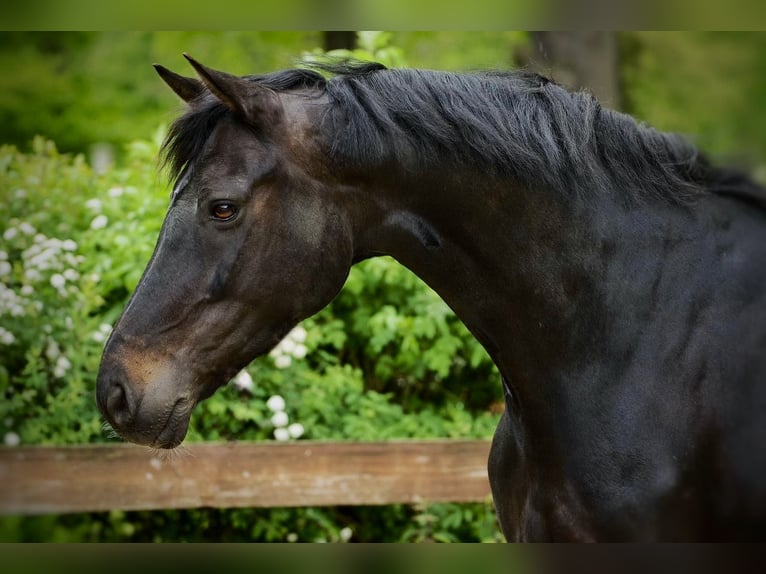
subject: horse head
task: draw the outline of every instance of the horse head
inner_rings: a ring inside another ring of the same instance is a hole
[[[187,56],[200,78],[186,78],[157,65],[160,76],[190,107],[169,132],[166,148],[176,169],[176,185],[154,252],[142,278],[105,347],[97,383],[97,406],[116,432],[131,442],[165,448],[176,447],[185,437],[193,407],[227,381],[254,358],[269,351],[295,324],[323,307],[341,290],[353,258],[348,222],[337,195],[317,178],[316,141],[306,114],[322,103],[315,98],[279,93],[247,79],[209,69]]]

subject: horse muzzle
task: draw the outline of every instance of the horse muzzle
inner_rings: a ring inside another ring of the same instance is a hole
[[[97,381],[96,398],[99,410],[118,435],[128,441],[157,448],[173,448],[179,445],[186,435],[192,411],[197,401],[193,398],[190,387],[182,383],[184,376],[177,376],[178,372],[168,361],[140,353],[123,351],[114,354],[106,353],[102,361]]]

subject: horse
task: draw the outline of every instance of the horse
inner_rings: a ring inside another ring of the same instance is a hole
[[[258,356],[266,353],[300,321],[318,312],[338,294],[355,262],[388,254],[412,271],[441,296],[485,348],[500,371],[505,407],[491,445],[487,469],[499,523],[507,541],[761,540],[766,535],[766,193],[743,172],[717,166],[684,136],[663,132],[601,105],[588,92],[574,92],[530,71],[458,73],[386,68],[380,64],[343,62],[242,77],[207,67],[184,53],[198,77],[185,77],[155,63],[160,78],[187,104],[169,129],[162,153],[173,180],[172,196],[152,257],[104,348],[95,395],[102,415],[125,440],[158,448],[174,448],[184,440],[193,408]]]

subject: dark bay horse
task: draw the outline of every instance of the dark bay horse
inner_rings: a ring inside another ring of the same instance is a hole
[[[200,79],[183,77],[157,65],[157,72],[189,108],[171,127],[164,150],[176,184],[152,260],[105,348],[97,385],[97,405],[116,431],[128,441],[170,449],[183,441],[193,408],[256,357],[269,351],[296,323],[320,310],[337,295],[355,261],[387,253],[434,287],[483,345],[502,373],[506,407],[493,441],[489,463],[491,486],[502,529],[508,540],[749,540],[766,538],[766,194],[743,175],[714,167],[682,137],[653,130],[620,113],[601,108],[589,94],[569,92],[542,77],[526,72],[467,74],[385,69],[379,65],[340,65],[330,79],[312,70],[293,70],[242,78],[208,68],[187,57]]]

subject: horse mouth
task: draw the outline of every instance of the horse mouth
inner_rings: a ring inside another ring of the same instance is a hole
[[[154,448],[167,449],[172,449],[181,444],[185,437],[188,429],[192,409],[188,399],[180,398],[174,404],[162,428],[149,445]]]

